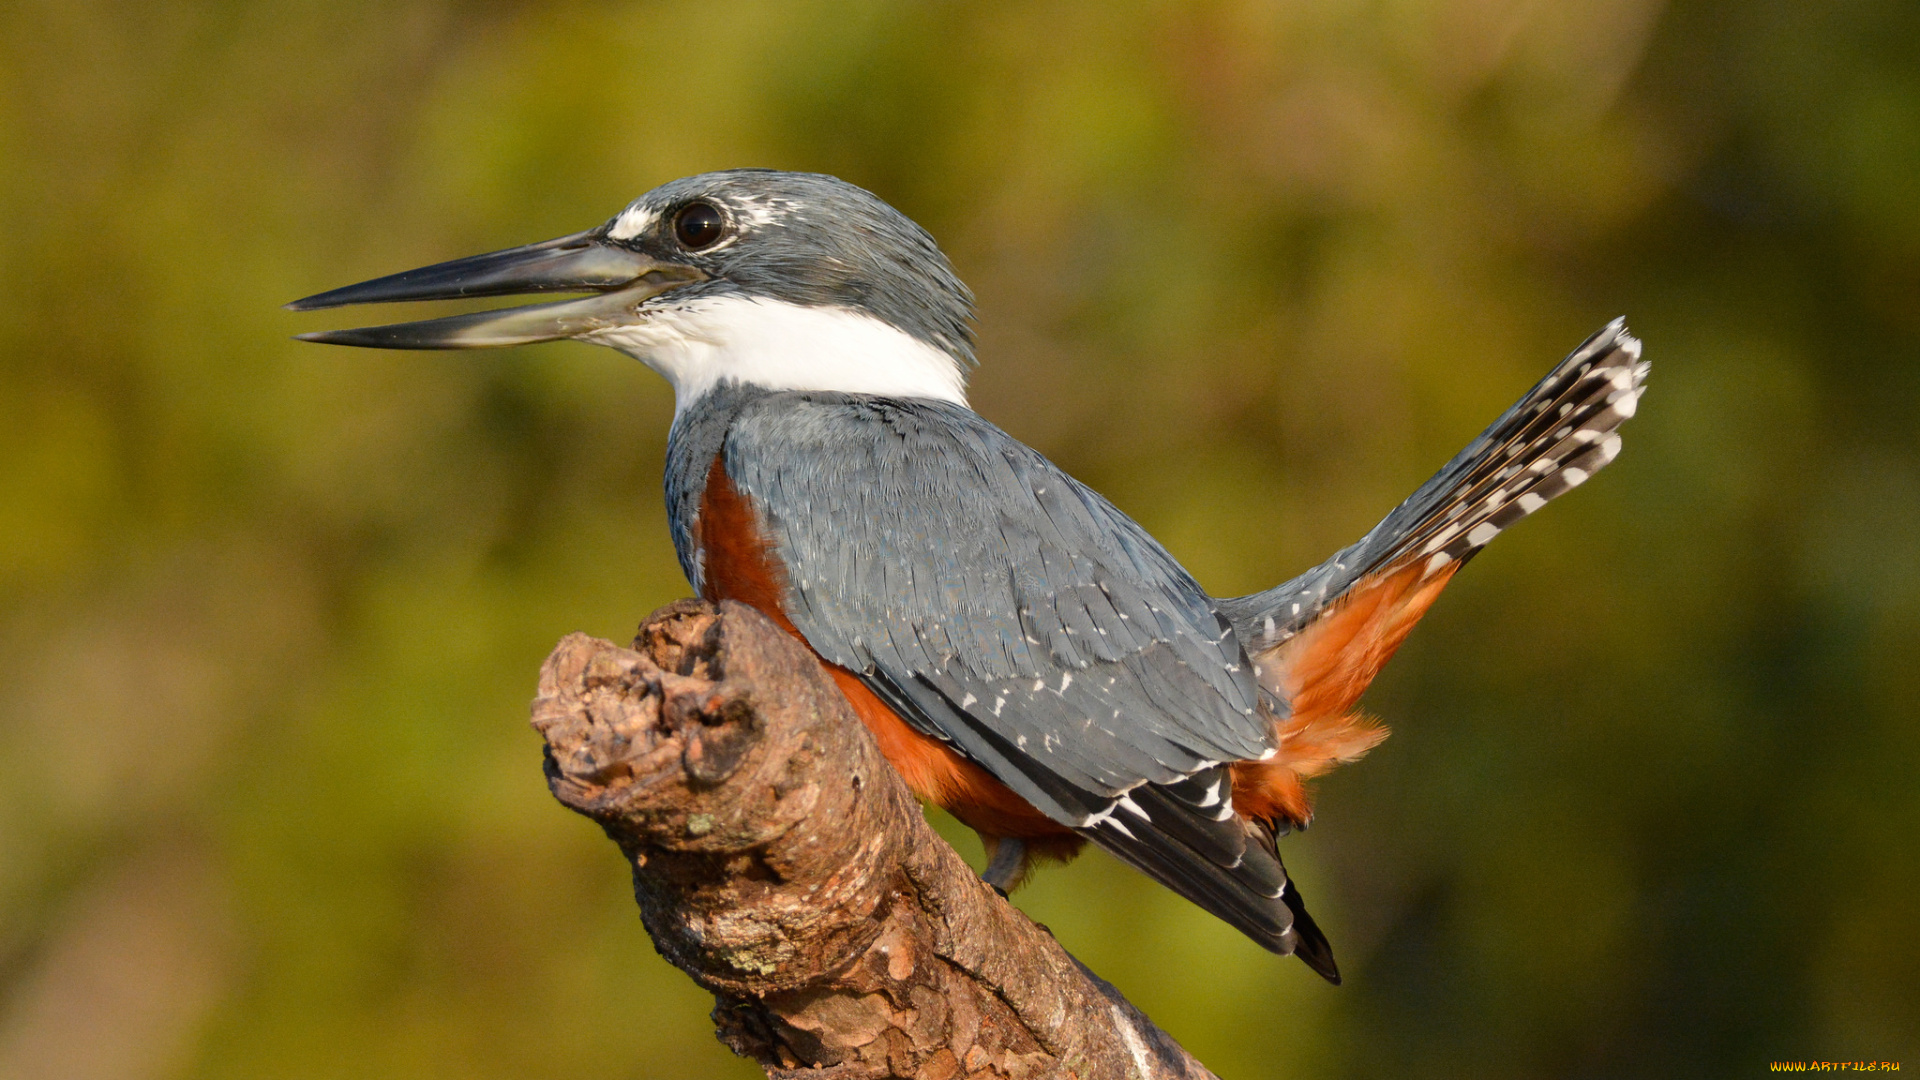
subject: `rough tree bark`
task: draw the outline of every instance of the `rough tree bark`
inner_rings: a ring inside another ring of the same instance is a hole
[[[649,617],[631,651],[578,633],[562,641],[543,667],[532,723],[547,741],[546,773],[556,798],[599,823],[630,861],[642,918],[660,953],[715,995],[718,1036],[777,1078],[1131,1078],[1207,1080],[1213,1075],[979,878],[926,824],[917,805],[811,653],[757,612],[740,604],[681,601]]]

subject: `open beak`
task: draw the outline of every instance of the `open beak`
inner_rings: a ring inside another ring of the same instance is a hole
[[[575,337],[599,329],[631,323],[640,304],[673,288],[705,279],[707,275],[692,266],[663,262],[607,241],[596,229],[540,243],[450,261],[320,293],[285,305],[290,310],[302,311],[366,303],[454,299],[546,292],[595,292],[595,296],[380,326],[300,334],[299,340],[364,347],[403,349],[457,349],[501,347]]]

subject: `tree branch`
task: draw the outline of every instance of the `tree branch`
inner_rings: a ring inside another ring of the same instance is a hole
[[[1074,960],[1050,935],[993,892],[925,822],[919,808],[810,651],[755,610],[738,604],[681,601],[657,612],[642,626],[633,651],[577,633],[562,641],[543,667],[532,723],[547,741],[546,774],[557,799],[601,824],[632,864],[641,916],[660,953],[715,995],[718,1036],[776,1078],[1123,1078],[1212,1080],[1212,1075],[1114,990]]]

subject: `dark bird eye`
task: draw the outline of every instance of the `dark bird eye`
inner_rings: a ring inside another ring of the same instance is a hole
[[[714,206],[703,202],[694,202],[681,209],[676,217],[674,227],[677,240],[685,249],[698,250],[710,246],[720,238],[724,228],[724,218]]]

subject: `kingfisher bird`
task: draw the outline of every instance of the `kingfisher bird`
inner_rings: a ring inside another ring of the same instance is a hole
[[[1276,954],[1295,954],[1332,983],[1340,978],[1331,948],[1282,865],[1279,840],[1312,819],[1304,781],[1369,752],[1387,733],[1356,701],[1459,568],[1499,533],[1614,460],[1648,374],[1639,343],[1617,319],[1585,342],[1363,537],[1293,580],[1250,596],[1212,597],[1153,536],[1104,498],[969,408],[965,380],[975,361],[972,297],[930,234],[870,192],[827,175],[739,168],[676,180],[646,193],[600,227],[549,241],[446,262],[313,295],[290,309],[554,292],[588,296],[399,324],[299,335],[306,341],[391,349],[471,349],[573,339],[619,349],[666,377],[676,394],[664,482],[672,539],[687,580],[702,597],[752,605],[812,649],[911,790],[980,833],[990,856],[982,877],[1005,893],[1038,858],[1070,859],[1088,840],[1212,913]]]

